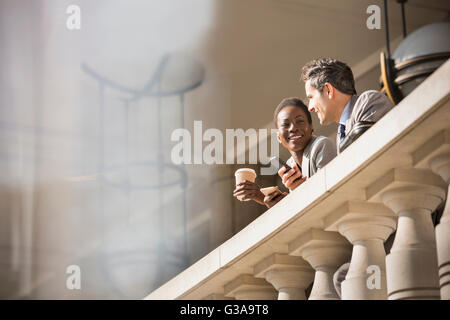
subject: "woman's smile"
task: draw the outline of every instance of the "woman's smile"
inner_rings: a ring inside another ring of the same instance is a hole
[[[288,136],[288,140],[295,141],[297,141],[304,137],[304,135],[302,134],[292,134]]]

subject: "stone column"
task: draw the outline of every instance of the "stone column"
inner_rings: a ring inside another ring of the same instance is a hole
[[[227,297],[233,297],[237,300],[275,300],[277,297],[277,292],[272,285],[265,280],[264,279],[256,278],[251,275],[245,274],[239,276],[230,282],[225,285],[224,290],[224,295]]]
[[[353,245],[353,250],[349,269],[345,279],[341,285],[341,296],[342,300],[350,300],[387,299],[385,258],[387,258],[383,244],[396,227],[396,218],[393,212],[383,204],[358,201],[352,201],[344,204],[325,220],[325,228],[329,231],[337,231],[348,239]]]
[[[412,155],[414,167],[419,168],[431,168],[433,172],[439,175],[444,180],[447,185],[447,189],[450,190],[449,182],[450,178],[449,160],[450,158],[450,128],[439,132],[427,141],[415,151]],[[437,249],[437,254],[439,270],[440,292],[442,299],[450,299],[450,206],[448,198],[450,192],[447,192],[447,201],[440,222],[435,229]]]
[[[264,277],[267,281],[273,285],[278,292],[278,300],[306,300],[305,290],[312,281],[314,276],[314,271],[308,263],[300,257],[278,254],[274,254],[259,262],[254,268],[255,277]]]
[[[431,218],[431,214],[445,198],[445,185],[440,177],[427,169],[393,169],[367,189],[367,195],[379,195],[383,203],[394,211],[398,216],[398,224],[395,239],[390,253],[386,259],[388,297],[390,300],[405,299],[440,299],[435,234]]]
[[[439,224],[437,225],[435,230],[437,246],[437,252],[440,282],[440,288],[441,298],[448,300],[450,299],[450,203],[449,199],[450,189],[450,152],[446,152],[431,159],[430,164],[431,169],[442,177],[448,186],[447,199],[444,211]]]
[[[339,297],[335,290],[333,282],[333,274],[341,265],[350,260],[351,247],[347,240],[335,232],[328,232],[318,229],[311,229],[303,234],[289,244],[289,254],[295,256],[302,256],[314,268],[315,272],[313,287],[309,299],[312,300],[339,300]]]

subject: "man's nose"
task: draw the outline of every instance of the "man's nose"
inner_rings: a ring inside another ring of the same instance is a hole
[[[310,104],[308,107],[309,112],[314,112],[314,107]]]

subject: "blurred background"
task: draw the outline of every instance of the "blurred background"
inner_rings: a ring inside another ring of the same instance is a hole
[[[273,128],[273,110],[284,97],[305,97],[303,83],[299,81],[301,66],[313,58],[332,57],[344,61],[353,68],[358,93],[371,88],[379,91],[379,53],[386,47],[383,17],[381,29],[369,30],[366,25],[368,5],[384,6],[380,0],[102,0],[0,0],[0,299],[141,299],[228,239],[265,211],[265,207],[255,203],[241,202],[232,197],[235,170],[245,165],[173,165],[170,156],[174,143],[170,134],[177,128],[187,128],[193,136],[193,121],[202,121],[203,129],[217,128],[225,135],[225,129]],[[405,6],[408,33],[432,22],[449,20],[450,2],[445,0],[409,0]],[[400,7],[395,0],[388,0],[392,49],[403,39]],[[72,265],[80,266],[81,289],[67,289],[67,268]],[[72,5],[79,7],[80,29],[71,29],[67,24],[74,12],[66,10]],[[321,127],[313,114],[315,134],[334,137],[336,126]],[[279,184],[276,176],[257,177],[259,186]],[[285,161],[289,155],[280,148],[281,156]]]

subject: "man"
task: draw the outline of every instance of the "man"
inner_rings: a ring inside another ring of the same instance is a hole
[[[341,152],[350,144],[358,138],[361,134],[393,108],[391,101],[382,93],[374,90],[364,91],[359,97],[356,93],[353,74],[350,68],[344,63],[334,59],[316,59],[306,64],[302,69],[302,79],[305,83],[305,87],[306,95],[309,100],[309,111],[317,113],[321,125],[328,125],[334,122],[339,124],[336,140],[337,152]]]
[[[334,122],[339,124],[336,140],[337,152],[340,153],[354,141],[371,126],[381,118],[394,107],[390,100],[383,94],[375,90],[364,91],[359,97],[356,93],[353,74],[350,68],[344,63],[334,59],[316,59],[306,64],[302,69],[302,73],[301,77],[305,84],[306,95],[309,100],[309,111],[317,113],[321,125],[328,125]],[[337,293],[341,296],[341,284],[345,277],[349,267],[349,262],[339,268],[334,275],[334,283]],[[384,245],[389,251],[393,238],[393,234]]]

